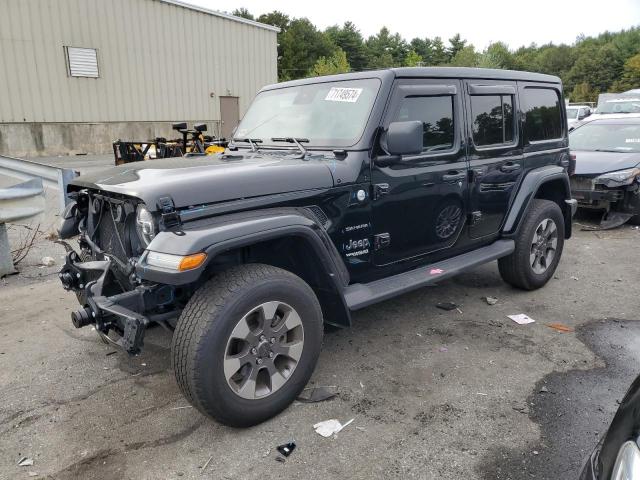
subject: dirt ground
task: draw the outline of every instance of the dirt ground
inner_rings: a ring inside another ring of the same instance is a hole
[[[353,328],[326,334],[322,354],[311,385],[336,386],[339,394],[334,400],[313,404],[294,403],[284,413],[257,427],[239,430],[219,425],[190,408],[176,386],[170,366],[170,335],[159,327],[148,332],[144,354],[132,358],[102,343],[91,329],[74,330],[68,315],[78,306],[73,295],[62,290],[55,276],[63,250],[43,239],[22,266],[23,272],[0,282],[0,478],[154,479],[203,478],[227,479],[334,478],[379,479],[576,479],[582,463],[606,428],[624,392],[638,371],[640,323],[637,311],[640,286],[636,252],[640,231],[629,226],[611,232],[583,232],[577,225],[574,238],[568,242],[557,275],[542,291],[519,292],[501,282],[495,262],[436,286],[411,293],[356,313]],[[311,425],[329,418],[354,421],[334,438],[322,438]],[[293,439],[298,447],[284,464],[276,461],[275,447]],[[523,312],[537,320],[535,324],[517,325],[505,316]],[[38,259],[46,253],[56,257],[58,266],[38,268]],[[434,304],[445,301],[457,302],[459,310],[441,311]],[[565,334],[547,326],[559,322],[576,330]],[[16,466],[24,455],[34,460],[33,467]],[[482,298],[495,295],[499,302],[491,307]]]

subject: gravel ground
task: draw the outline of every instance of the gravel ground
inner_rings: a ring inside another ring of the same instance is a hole
[[[434,287],[423,289],[357,312],[352,329],[325,334],[323,351],[311,385],[337,386],[338,398],[317,404],[295,403],[279,416],[256,427],[240,430],[221,426],[190,408],[179,392],[170,369],[170,335],[158,327],[148,332],[144,354],[132,358],[102,343],[91,329],[74,330],[68,316],[77,306],[74,296],[62,290],[55,276],[63,251],[42,237],[21,267],[22,273],[0,281],[0,429],[0,479],[33,478],[149,479],[198,478],[361,478],[470,479],[577,478],[581,464],[603,433],[628,385],[637,373],[638,353],[637,299],[640,293],[635,255],[640,230],[625,227],[609,232],[577,232],[567,244],[557,275],[542,291],[520,292],[502,283],[494,262]],[[332,439],[315,434],[312,424],[331,418],[355,421]],[[284,464],[275,461],[275,446],[295,439],[298,447]],[[537,321],[521,327],[505,316],[525,312]],[[46,269],[37,265],[43,255],[56,257],[57,265]],[[456,302],[460,309],[446,312],[435,308],[436,302]],[[556,321],[576,330],[562,334],[547,325]],[[24,456],[34,459],[34,466],[20,468],[16,463]],[[491,307],[482,298],[495,295],[499,302]]]

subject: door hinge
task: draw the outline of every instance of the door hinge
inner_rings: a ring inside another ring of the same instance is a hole
[[[389,192],[389,184],[387,183],[382,183],[378,184],[374,184],[374,200],[376,200],[383,196],[388,194]]]
[[[470,226],[472,226],[478,224],[482,219],[482,212],[480,211],[475,211],[470,213],[468,217],[469,217],[468,221]]]
[[[388,247],[390,244],[390,234],[388,233],[383,233],[379,234],[374,235],[374,248],[375,250],[379,250]]]

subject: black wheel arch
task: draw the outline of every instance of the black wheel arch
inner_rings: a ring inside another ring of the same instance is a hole
[[[204,265],[195,270],[176,274],[167,274],[142,265],[137,270],[138,275],[146,280],[177,285],[182,285],[205,281],[216,272],[233,265],[245,263],[261,263],[285,269],[299,276],[312,287],[320,302],[325,322],[340,327],[351,326],[351,316],[344,299],[343,290],[349,283],[349,273],[341,257],[326,231],[308,208],[277,208],[232,214],[187,223],[181,232],[162,232],[163,240],[149,246],[166,253],[187,254],[202,251],[207,252],[207,259]]]
[[[565,221],[565,230],[564,235],[565,239],[570,238],[572,233],[572,221],[571,192],[568,174],[562,166],[548,165],[529,171],[523,179],[516,195],[510,206],[502,231],[502,236],[506,238],[515,237],[532,204],[534,199],[544,199],[552,201],[558,204],[563,214]]]

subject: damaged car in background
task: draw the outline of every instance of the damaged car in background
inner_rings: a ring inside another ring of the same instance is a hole
[[[604,213],[598,229],[611,229],[628,222],[635,225],[640,225],[640,115],[629,115],[624,118],[603,118],[581,125],[570,133],[570,146],[575,167],[571,180],[572,197],[577,200],[579,208],[600,211]]]

